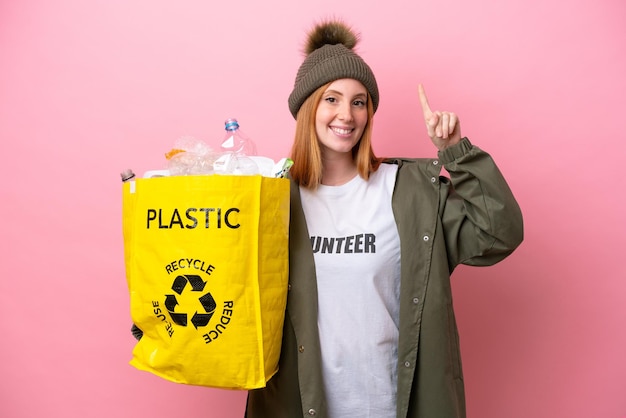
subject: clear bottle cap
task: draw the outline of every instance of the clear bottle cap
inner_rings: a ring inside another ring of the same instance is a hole
[[[126,169],[120,173],[122,181],[123,182],[129,181],[130,180],[135,177],[135,176],[134,172],[130,169]]]
[[[239,127],[239,125],[237,119],[231,118],[230,118],[225,121],[225,130],[230,131],[234,131],[238,129]]]

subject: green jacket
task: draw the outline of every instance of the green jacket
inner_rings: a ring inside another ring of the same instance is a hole
[[[397,418],[448,418],[465,417],[464,387],[456,322],[452,305],[450,274],[458,264],[481,266],[495,264],[510,254],[523,240],[523,225],[521,211],[506,182],[490,156],[464,138],[461,142],[439,153],[439,159],[390,159],[385,163],[398,164],[398,170],[392,205],[401,241],[401,288],[398,362]],[[317,288],[313,254],[297,185],[291,184],[290,281],[281,355],[277,374],[268,382],[267,387],[249,392],[246,413],[246,418],[268,418],[327,417],[320,361],[320,345],[317,330]],[[441,164],[449,171],[450,179],[440,176]]]

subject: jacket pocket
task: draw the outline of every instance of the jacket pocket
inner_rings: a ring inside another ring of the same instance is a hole
[[[448,303],[447,309],[448,323],[449,350],[451,366],[454,379],[463,379],[462,366],[460,352],[460,347],[458,329],[455,318],[453,308],[451,303]]]

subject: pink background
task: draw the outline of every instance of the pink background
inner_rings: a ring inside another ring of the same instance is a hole
[[[376,72],[382,97],[375,128],[375,148],[380,155],[435,156],[421,121],[416,85],[424,82],[433,107],[459,113],[464,133],[494,156],[518,198],[526,219],[526,240],[513,256],[493,268],[459,268],[453,279],[466,379],[469,417],[494,418],[541,417],[626,417],[626,291],[624,198],[626,63],[626,3],[621,0],[398,1],[229,1],[100,0],[0,1],[0,134],[3,150],[0,216],[2,231],[0,298],[1,361],[0,415],[4,417],[242,417],[246,393],[173,384],[127,365],[133,348],[122,249],[120,171],[130,166],[137,172],[164,167],[164,154],[179,136],[190,135],[214,144],[222,136],[224,118],[236,116],[263,154],[276,159],[288,154],[295,125],[285,105],[297,69],[304,33],[315,19],[333,15],[345,18],[363,33],[359,51]]]

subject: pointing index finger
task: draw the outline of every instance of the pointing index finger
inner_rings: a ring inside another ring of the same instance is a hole
[[[433,113],[429,105],[424,88],[422,84],[419,84],[418,88],[419,92],[419,97],[422,109],[423,109],[424,115],[426,117]]]

